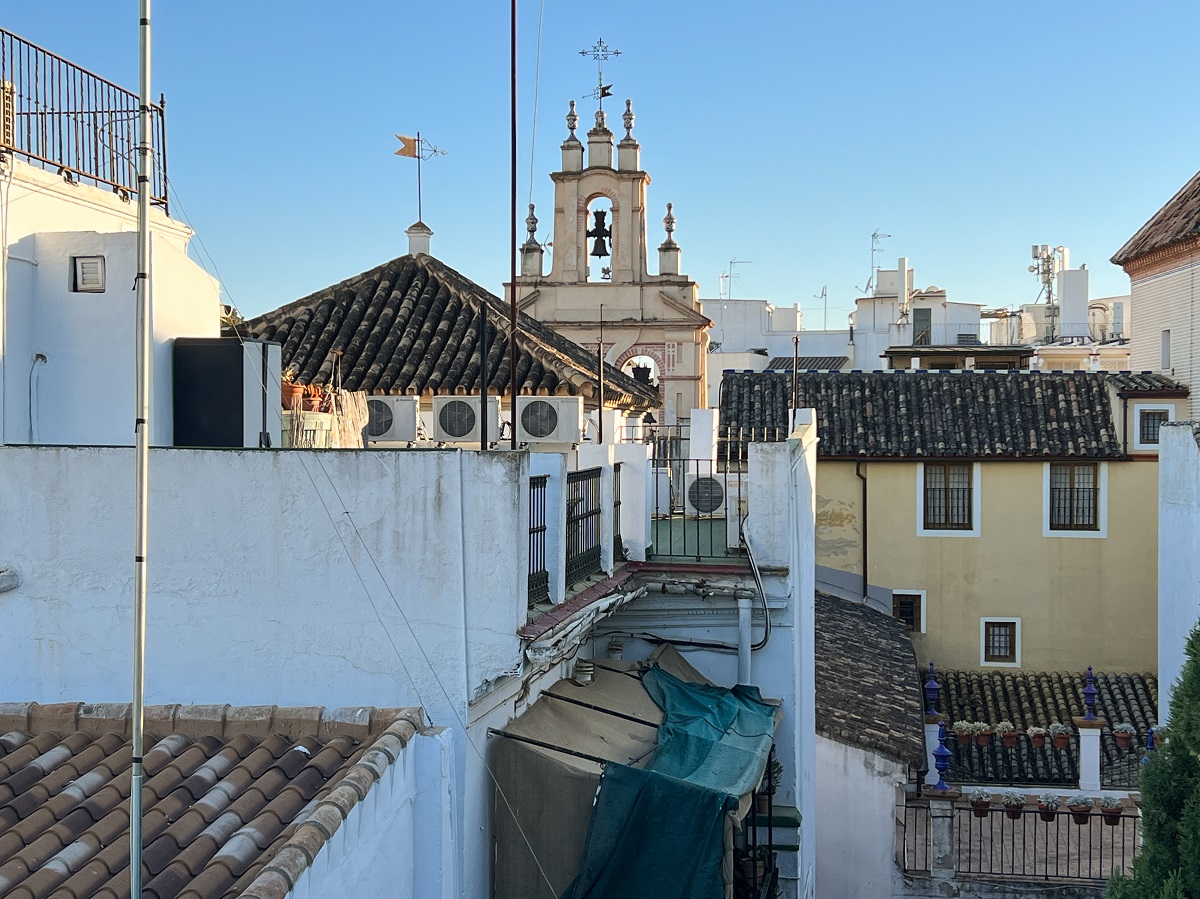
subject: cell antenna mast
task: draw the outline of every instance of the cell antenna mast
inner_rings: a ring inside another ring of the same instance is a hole
[[[605,62],[609,59],[621,55],[621,51],[610,47],[600,38],[593,47],[579,51],[580,56],[592,58],[597,64],[597,86],[595,90],[586,96],[599,101],[599,105],[601,112],[604,98],[612,95],[612,84],[605,84],[603,71]]]

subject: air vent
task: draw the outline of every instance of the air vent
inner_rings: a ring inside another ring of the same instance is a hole
[[[547,443],[576,444],[582,442],[583,426],[583,402],[581,397],[518,397],[517,436],[521,443]]]
[[[100,293],[106,290],[105,256],[74,256],[72,260],[72,292],[79,292]]]
[[[418,437],[419,397],[378,396],[367,398],[368,421],[366,430],[368,441],[373,444],[381,444],[391,442],[414,442]]]

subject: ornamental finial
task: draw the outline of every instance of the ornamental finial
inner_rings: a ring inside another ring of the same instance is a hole
[[[667,213],[663,220],[668,242],[673,242],[673,233],[676,223],[676,219],[673,213],[673,204],[669,202],[666,205]]]
[[[602,109],[598,109],[595,114],[595,126],[596,130],[607,130],[606,121],[606,114]]]
[[[576,129],[578,125],[578,116],[575,111],[575,101],[571,100],[569,104],[569,111],[566,117],[566,121],[570,132],[570,139],[574,139]]]
[[[528,243],[536,243],[535,236],[538,224],[538,220],[535,214],[535,204],[529,203],[529,213],[525,221],[526,226],[528,233]]]
[[[626,99],[625,111],[622,117],[624,126],[626,130],[625,139],[633,139],[631,134],[635,119],[634,113],[632,111],[632,103],[630,99]]]

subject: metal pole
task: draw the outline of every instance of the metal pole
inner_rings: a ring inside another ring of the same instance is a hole
[[[518,446],[516,425],[518,384],[517,363],[518,359],[517,338],[517,131],[517,0],[512,0],[510,18],[510,202],[510,307],[509,311],[510,327],[509,341],[510,359],[510,429],[511,449],[516,450]]]
[[[416,153],[418,169],[418,221],[423,223],[422,194],[422,179],[421,164],[423,151],[419,129],[416,133]]]
[[[138,219],[136,293],[136,331],[137,373],[135,439],[135,527],[132,731],[132,760],[130,806],[130,897],[141,898],[142,852],[142,800],[144,725],[144,657],[148,540],[148,507],[150,374],[149,295],[150,245],[148,221],[151,189],[150,0],[140,0],[139,45],[139,99],[137,165]]]
[[[487,388],[489,383],[487,360],[488,351],[487,340],[487,309],[486,300],[480,299],[480,341],[479,345],[480,361],[480,450],[486,452],[488,445],[487,408]]]
[[[600,304],[599,340],[598,359],[598,383],[599,387],[598,404],[598,444],[604,444],[604,426],[603,419],[604,397],[604,357],[603,304]]]

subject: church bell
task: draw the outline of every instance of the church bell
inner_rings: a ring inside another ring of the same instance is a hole
[[[596,237],[594,241],[593,248],[590,254],[593,257],[607,257],[610,255],[606,247],[606,242],[604,237]]]

